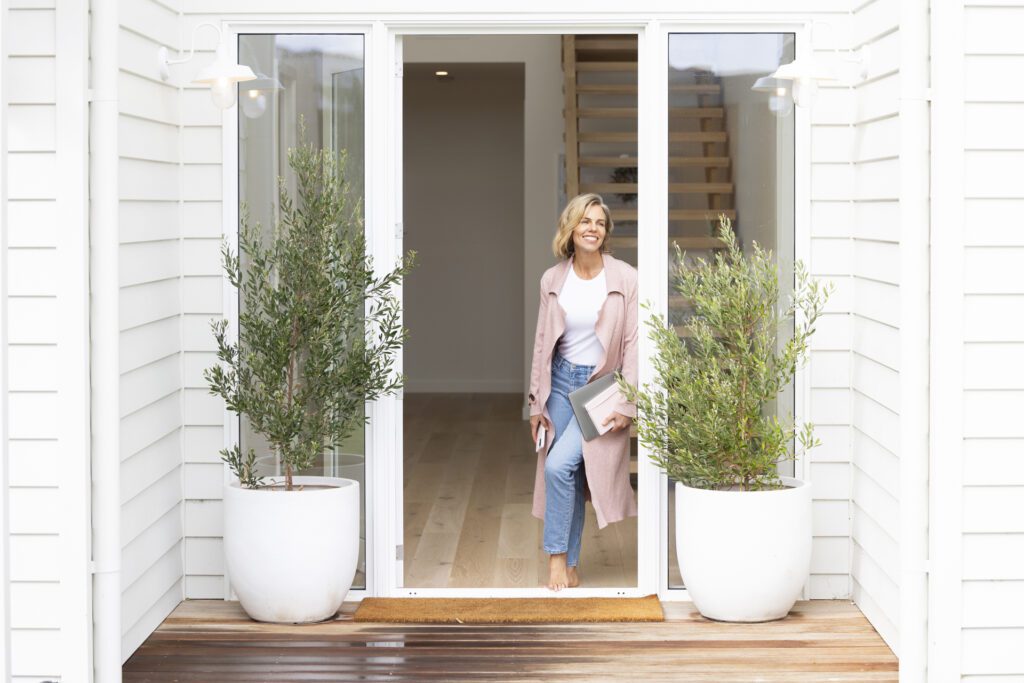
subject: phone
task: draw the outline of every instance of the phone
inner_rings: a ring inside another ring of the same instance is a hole
[[[538,451],[544,447],[545,440],[546,434],[546,428],[543,422],[539,426],[537,431],[537,435],[536,450]]]

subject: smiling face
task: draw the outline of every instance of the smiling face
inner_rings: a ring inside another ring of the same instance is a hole
[[[600,205],[595,203],[588,207],[581,221],[573,230],[572,238],[575,251],[580,253],[599,252],[607,234],[607,220],[605,212]]]

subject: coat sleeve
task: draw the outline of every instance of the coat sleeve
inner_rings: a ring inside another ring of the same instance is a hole
[[[532,359],[528,398],[529,412],[530,416],[542,414],[544,406],[539,403],[539,390],[540,376],[543,371],[544,327],[546,323],[546,311],[548,304],[544,279],[542,276],[541,282],[537,321]]]
[[[637,386],[638,380],[638,314],[637,283],[634,277],[625,302],[625,308],[623,338],[623,353],[621,373],[626,381],[633,386]],[[619,403],[616,412],[632,418],[636,417],[636,403],[622,399]]]

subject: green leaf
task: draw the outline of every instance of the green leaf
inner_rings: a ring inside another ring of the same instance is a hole
[[[691,337],[681,340],[672,322],[657,314],[648,318],[649,336],[656,348],[653,360],[656,382],[641,389],[621,385],[629,400],[636,401],[638,438],[649,448],[651,460],[676,480],[697,488],[759,490],[780,486],[778,464],[818,445],[809,423],[797,430],[791,419],[780,423],[772,406],[806,358],[811,334],[833,286],[810,280],[801,261],[794,264],[795,289],[786,308],[779,307],[780,282],[773,253],[754,242],[746,255],[741,248],[728,218],[721,215],[718,234],[726,246],[710,259],[698,258],[688,262],[685,252],[675,245],[671,281],[676,292],[692,303],[693,316],[685,321]],[[779,330],[792,328],[792,336],[780,340]],[[648,310],[654,310],[650,302],[643,303]]]
[[[222,266],[227,277],[240,294],[236,342],[228,341],[228,320],[213,321],[211,328],[217,347],[217,364],[203,372],[211,393],[221,397],[229,409],[248,418],[250,428],[265,438],[290,487],[291,475],[314,465],[327,449],[337,447],[357,428],[365,424],[364,403],[399,391],[405,378],[393,367],[408,331],[401,325],[401,310],[395,290],[414,266],[415,252],[411,252],[391,269],[378,273],[367,251],[361,201],[349,195],[345,178],[346,154],[316,147],[307,140],[305,122],[300,118],[299,146],[288,150],[288,163],[294,175],[296,191],[292,197],[284,178],[278,178],[278,217],[270,231],[250,219],[246,205],[240,211],[238,254],[225,243],[222,248]],[[237,445],[220,453],[244,486],[260,486],[254,451],[243,455]]]

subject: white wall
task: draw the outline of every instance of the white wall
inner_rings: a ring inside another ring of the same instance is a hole
[[[118,149],[119,153],[119,287],[121,515],[122,654],[128,656],[184,597],[183,476],[182,313],[187,267],[182,241],[183,137],[178,82],[181,66],[172,66],[172,80],[161,82],[155,57],[158,47],[166,45],[174,57],[181,42],[178,10],[174,3],[152,0],[120,4]]]
[[[969,1],[963,3],[963,60],[964,78],[962,280],[963,335],[962,340],[962,451],[948,451],[962,474],[961,669],[965,681],[1024,681],[1024,566],[1024,410],[1024,226],[1021,219],[1024,199],[1021,171],[1024,160],[1024,92],[1019,75],[1024,59],[1024,2],[1008,2],[999,7]]]
[[[407,59],[404,74],[404,214],[405,248],[417,251],[418,265],[406,280],[403,316],[410,335],[403,354],[406,394],[419,391],[523,393],[523,300],[524,64],[459,64],[446,59],[429,64],[414,64]],[[452,69],[452,82],[438,82],[433,71],[438,65]],[[408,54],[419,39],[410,37],[404,48]]]
[[[899,547],[900,369],[900,334],[901,322],[899,257],[901,221],[900,207],[899,18],[898,3],[891,0],[878,0],[858,6],[854,16],[851,50],[870,49],[870,74],[855,87],[855,104],[850,127],[835,131],[840,144],[853,146],[847,189],[852,215],[850,237],[833,245],[842,252],[837,258],[849,272],[853,291],[852,333],[849,373],[851,387],[852,499],[852,594],[855,601],[894,650],[898,647],[900,558]]]
[[[181,106],[183,183],[182,188],[182,224],[183,266],[182,319],[184,451],[185,598],[223,598],[225,589],[223,573],[221,486],[224,474],[219,452],[223,445],[223,403],[209,394],[201,372],[215,361],[215,346],[209,325],[210,318],[219,318],[222,313],[222,285],[219,250],[222,231],[221,210],[221,111],[210,105],[209,89],[188,85],[192,75],[212,58],[217,34],[205,28],[196,37],[197,53],[193,62],[183,66]],[[190,36],[196,23],[217,18],[185,15],[183,19],[183,35]]]
[[[47,180],[55,174],[57,161],[56,128],[56,12],[53,6],[38,8],[11,3],[4,24],[8,139],[7,172],[7,264],[6,273],[8,317],[7,440],[4,450],[8,465],[10,608],[10,672],[14,681],[30,681],[63,674],[60,662],[50,655],[60,647],[60,573],[58,559],[61,553],[59,473],[50,464],[58,454],[57,427],[51,417],[56,411],[58,382],[55,372],[59,331],[57,313],[56,212],[57,188]]]
[[[4,2],[3,29],[5,158],[4,283],[3,317],[6,361],[3,459],[7,468],[4,550],[7,600],[2,601],[10,629],[4,672],[14,681],[37,681],[86,674],[89,660],[88,492],[87,313],[86,305],[85,126],[85,8],[59,2]]]
[[[555,262],[550,245],[560,212],[558,174],[559,156],[564,150],[563,134],[564,130],[561,55],[561,38],[557,35],[519,35],[496,38],[479,36],[437,37],[419,37],[408,39],[403,57],[410,62],[425,62],[445,60],[471,62],[521,62],[525,64],[524,126],[524,186],[523,266],[522,387],[527,386],[536,322],[535,303],[538,299],[540,278],[544,271]],[[527,410],[524,396],[524,416]]]
[[[850,451],[852,413],[849,368],[851,351],[853,306],[852,283],[846,258],[853,217],[848,197],[850,146],[834,143],[835,136],[848,128],[854,102],[850,88],[822,87],[811,111],[809,245],[796,242],[796,254],[802,256],[813,279],[834,282],[836,289],[817,324],[806,369],[811,389],[805,399],[806,413],[797,417],[811,420],[822,445],[811,451],[804,474],[813,482],[814,502],[812,573],[807,595],[813,599],[833,599],[850,597],[851,529],[850,493],[851,474]],[[815,31],[811,47],[816,55],[830,55],[849,30],[848,16],[816,15],[833,26],[833,31]],[[797,160],[796,174],[806,173]],[[798,37],[797,54],[802,49]],[[803,210],[797,206],[798,218]]]

